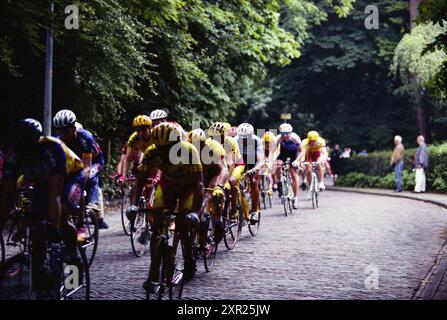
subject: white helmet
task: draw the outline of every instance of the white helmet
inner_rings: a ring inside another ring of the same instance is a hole
[[[280,133],[291,133],[293,131],[293,127],[288,123],[284,123],[280,125],[279,130]]]
[[[156,109],[150,113],[150,116],[151,120],[156,120],[163,119],[167,118],[168,114],[164,111],[159,109]]]
[[[70,110],[65,109],[58,112],[53,119],[54,127],[57,128],[61,128],[69,126],[75,123],[76,121],[76,115]]]
[[[254,128],[251,124],[247,123],[242,123],[242,124],[238,126],[237,130],[237,134],[241,136],[248,136],[254,134]]]

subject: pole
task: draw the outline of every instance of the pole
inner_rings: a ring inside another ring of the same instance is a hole
[[[47,30],[46,47],[45,72],[45,77],[44,100],[44,135],[51,136],[52,120],[52,91],[53,69],[53,32],[49,26]],[[54,12],[54,3],[50,3],[50,14],[52,15]]]

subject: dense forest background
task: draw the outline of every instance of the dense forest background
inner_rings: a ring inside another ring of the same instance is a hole
[[[418,133],[425,133],[430,142],[447,141],[447,113],[445,100],[447,60],[446,50],[447,36],[447,0],[380,0],[374,1],[356,0],[262,0],[256,1],[234,0],[227,1],[211,0],[110,0],[74,1],[22,0],[18,1],[0,0],[0,134],[5,144],[10,125],[22,117],[34,117],[42,121],[43,105],[46,29],[52,28],[55,40],[53,76],[53,114],[64,107],[74,110],[85,127],[94,132],[104,144],[109,140],[116,149],[130,133],[130,122],[135,115],[159,108],[167,109],[172,117],[189,128],[192,120],[200,120],[203,127],[216,120],[239,123],[247,120],[259,128],[276,128],[281,123],[280,113],[291,112],[291,122],[299,135],[304,135],[308,129],[316,129],[332,144],[348,145],[355,149],[377,150],[391,147],[393,135],[398,134],[413,141]],[[73,3],[79,7],[79,30],[66,30],[63,24],[67,16],[63,9]],[[367,5],[375,5],[379,11],[379,29],[368,30],[365,25]],[[55,5],[54,15],[49,14],[50,1]]]

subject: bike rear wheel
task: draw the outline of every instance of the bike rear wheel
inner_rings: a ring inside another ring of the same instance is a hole
[[[249,231],[251,235],[251,236],[255,237],[259,230],[259,228],[261,220],[261,212],[259,212],[258,215],[258,221],[254,224],[249,223],[248,225]]]
[[[92,264],[97,251],[98,244],[99,238],[99,232],[97,216],[96,212],[94,210],[88,209],[85,214],[84,221],[84,226],[87,230],[87,238],[85,242],[81,244],[81,248],[84,250],[88,260],[88,266],[90,267]]]
[[[185,265],[184,260],[184,254],[185,250],[184,245],[182,241],[178,240],[178,243],[172,247],[167,246],[166,254],[167,256],[166,261],[169,263],[166,265],[166,269],[168,272],[166,275],[166,283],[169,290],[169,300],[181,299],[183,291],[184,285],[184,278],[183,273]],[[172,254],[175,249],[175,255]]]
[[[132,225],[130,236],[132,250],[136,257],[140,257],[144,255],[148,247],[149,241],[149,225],[147,221],[147,215],[145,212],[139,211],[135,217],[133,227]]]
[[[127,196],[124,191],[124,187],[122,188],[120,206],[121,204],[121,220],[123,229],[125,234],[129,236],[131,235],[131,221],[127,218],[126,213],[126,209],[128,206],[129,200]]]
[[[229,219],[231,210],[231,202],[228,206],[226,217],[224,219],[224,243],[228,250],[233,250],[240,237],[242,229],[243,217],[241,208],[240,207],[237,214],[237,218],[233,220]]]
[[[69,265],[66,263],[62,264],[61,276],[61,280],[58,287],[60,300],[90,300],[90,283],[89,262],[87,257],[86,250],[80,246],[79,251],[81,259],[81,263],[77,266],[73,265]]]
[[[209,221],[206,235],[204,235],[205,237],[205,241],[203,251],[203,255],[204,265],[206,272],[210,272],[213,268],[215,264],[215,262],[217,251],[218,244],[216,241],[215,236],[214,219],[209,219]]]

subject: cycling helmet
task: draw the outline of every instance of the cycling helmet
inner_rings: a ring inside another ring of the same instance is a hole
[[[273,141],[275,139],[275,135],[270,131],[268,131],[264,133],[263,138],[264,142],[268,143]]]
[[[153,143],[158,146],[166,146],[174,143],[178,141],[179,141],[180,136],[181,134],[179,128],[175,125],[171,123],[162,123],[156,126],[155,126],[152,132],[152,135]]]
[[[77,119],[75,114],[70,110],[66,109],[60,111],[55,115],[53,119],[53,123],[55,128],[62,128],[67,127],[75,123]]]
[[[15,127],[14,146],[19,149],[23,149],[28,147],[37,143],[42,135],[43,130],[40,122],[34,119],[30,118],[26,118],[18,122]]]
[[[164,111],[159,109],[155,109],[157,110],[152,111],[150,115],[150,118],[153,120],[158,120],[167,118],[168,115],[167,112]]]
[[[247,123],[242,123],[242,124],[238,126],[237,130],[237,134],[241,136],[248,136],[254,134],[254,128],[251,124]]]
[[[316,141],[319,137],[319,133],[316,131],[309,131],[307,137],[310,141]]]
[[[134,118],[132,126],[135,128],[140,127],[148,126],[149,128],[152,124],[152,121],[150,117],[146,115],[138,115],[138,116]]]
[[[205,132],[201,129],[195,129],[187,133],[186,137],[186,141],[192,143],[196,141],[205,142],[206,138]]]
[[[228,127],[225,123],[219,122],[214,122],[210,127],[208,131],[208,135],[211,137],[219,136],[224,134],[226,129]]]
[[[279,129],[280,133],[291,133],[293,131],[293,127],[288,123],[284,123],[280,125]]]

